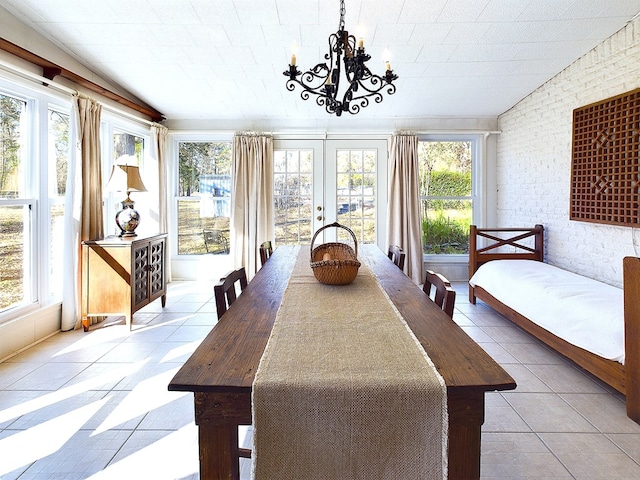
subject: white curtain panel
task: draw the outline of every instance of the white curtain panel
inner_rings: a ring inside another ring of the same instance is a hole
[[[232,249],[235,267],[244,266],[250,279],[259,268],[259,245],[265,241],[273,241],[274,231],[273,182],[273,141],[271,136],[252,133],[241,133],[234,136],[232,159],[232,174],[233,184],[231,201],[232,211],[232,227],[231,231]]]
[[[168,169],[166,149],[166,145],[169,129],[159,124],[154,124],[151,128],[151,146],[149,170],[144,172],[151,180],[148,187],[157,193],[157,211],[150,210],[150,214],[157,220],[158,230],[159,233],[167,233],[169,230],[168,207],[168,193],[167,189],[168,181]],[[170,266],[169,255],[166,255],[165,273],[167,282],[171,282],[171,270]],[[166,250],[170,252],[169,243],[170,239],[167,239]]]
[[[418,136],[409,134],[397,134],[392,137],[389,167],[389,204],[387,221],[388,225],[388,245],[399,245],[406,253],[404,272],[417,284],[423,284],[425,275],[420,210],[419,185],[418,147]]]

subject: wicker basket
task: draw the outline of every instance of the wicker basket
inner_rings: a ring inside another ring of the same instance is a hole
[[[320,282],[324,284],[335,285],[345,285],[351,283],[355,279],[361,263],[357,260],[357,240],[355,235],[352,230],[336,222],[322,227],[315,232],[311,242],[311,257],[310,264],[316,278]],[[350,233],[354,240],[355,250],[349,245],[337,242],[324,243],[314,248],[313,245],[318,234],[325,229],[331,227],[342,228],[346,230]],[[330,259],[323,259],[327,253]]]

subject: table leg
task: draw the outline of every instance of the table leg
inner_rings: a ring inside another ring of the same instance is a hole
[[[239,462],[238,425],[251,425],[251,390],[247,389],[242,393],[226,392],[194,392],[195,420],[199,430],[199,444],[200,476],[201,480],[239,480]]]
[[[199,446],[200,480],[239,480],[238,434],[238,425],[225,426],[199,425]]]
[[[449,433],[448,458],[448,480],[479,480],[480,476],[481,428],[484,421],[484,392],[470,393],[456,393],[448,392]]]

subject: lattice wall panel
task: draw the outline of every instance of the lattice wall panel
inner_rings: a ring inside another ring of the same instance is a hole
[[[640,89],[632,91],[600,102],[576,109],[573,113],[573,141],[570,216],[572,220],[621,225],[635,226],[640,223]]]

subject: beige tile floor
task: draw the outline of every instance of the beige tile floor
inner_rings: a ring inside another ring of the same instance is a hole
[[[171,283],[165,310],[157,301],[134,315],[134,331],[128,332],[120,319],[110,319],[86,333],[79,331],[60,333],[0,364],[0,479],[198,479],[197,433],[193,418],[192,394],[167,391],[167,383],[216,322],[211,283]],[[482,479],[640,479],[640,426],[626,418],[622,398],[512,325],[484,305],[469,305],[466,296],[466,284],[455,284],[458,294],[454,319],[516,379],[518,387],[516,391],[488,394],[482,451]],[[242,479],[250,478],[250,461],[241,460]],[[247,430],[243,441],[249,446],[251,430]]]

